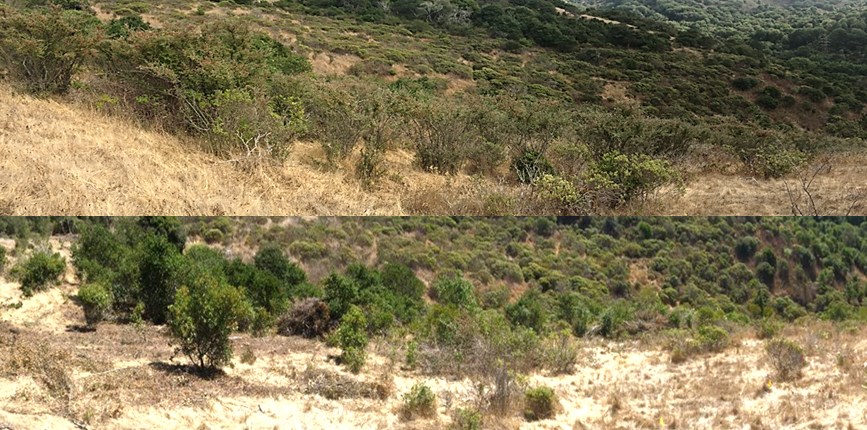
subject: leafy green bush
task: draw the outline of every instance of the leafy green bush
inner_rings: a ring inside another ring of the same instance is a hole
[[[5,247],[1,246],[0,247],[0,273],[2,273],[5,268],[6,262],[6,257],[7,251]]]
[[[802,369],[807,365],[802,347],[793,341],[782,338],[774,338],[766,343],[766,352],[768,357],[780,380],[786,381],[800,377]]]
[[[553,174],[553,168],[547,159],[544,154],[531,149],[526,149],[518,156],[513,159],[511,165],[512,169],[517,175],[520,182],[526,184],[532,184],[544,176]]]
[[[745,237],[739,238],[735,244],[735,248],[734,248],[736,256],[741,260],[744,261],[751,259],[755,254],[758,248],[759,242],[755,237],[747,236],[749,237]]]
[[[756,87],[760,82],[757,78],[749,76],[745,77],[741,77],[735,78],[732,82],[732,86],[736,89],[742,91],[747,91],[752,89]]]
[[[139,271],[140,297],[145,306],[145,317],[156,324],[166,323],[168,309],[171,304],[180,285],[182,272],[186,264],[185,260],[175,244],[171,243],[166,237],[151,234],[144,240],[141,257],[139,261]]]
[[[106,66],[137,101],[136,108],[138,113],[148,118],[164,122],[168,126],[184,129],[208,138],[213,151],[221,154],[240,153],[240,162],[270,157],[282,160],[288,153],[289,146],[295,136],[305,132],[307,125],[302,102],[292,94],[282,91],[281,78],[312,70],[307,60],[265,34],[254,31],[250,25],[238,20],[219,20],[202,26],[199,31],[181,30],[162,30],[158,32],[135,32],[126,39],[113,41],[106,50]]]
[[[12,270],[13,274],[17,278],[21,285],[21,289],[25,297],[31,296],[36,292],[46,289],[50,285],[56,283],[66,267],[65,259],[59,253],[50,253],[46,251],[37,251],[24,261],[17,264]]]
[[[203,238],[207,244],[211,244],[220,243],[224,240],[224,235],[221,230],[212,228],[208,230],[204,233]]]
[[[545,301],[541,293],[538,290],[532,289],[526,291],[516,302],[506,307],[505,312],[507,317],[512,324],[519,325],[529,328],[539,333],[543,333],[550,317],[548,309],[552,308]]]
[[[529,388],[525,393],[525,400],[524,417],[529,421],[534,421],[552,418],[555,416],[559,403],[557,397],[554,392],[550,387],[542,386]]]
[[[106,31],[108,36],[115,38],[125,38],[134,32],[139,31],[150,30],[151,26],[138,15],[134,14],[112,19],[109,23]]]
[[[651,194],[661,187],[679,181],[679,176],[668,161],[653,158],[643,155],[628,155],[617,152],[610,152],[602,156],[601,160],[591,168],[588,182],[595,188],[597,195],[597,201],[604,206],[616,207],[636,199],[643,201]]]
[[[437,402],[436,397],[432,390],[428,386],[421,384],[416,384],[410,390],[402,396],[403,403],[401,407],[401,411],[404,419],[411,420],[420,417],[433,417],[436,413]]]
[[[340,325],[335,333],[335,339],[337,344],[343,351],[341,358],[341,362],[347,366],[352,373],[359,373],[366,360],[366,354],[365,349],[368,343],[367,330],[367,320],[362,310],[359,307],[352,305],[340,321]]]
[[[782,323],[774,319],[770,318],[766,318],[761,320],[756,323],[756,328],[757,336],[761,339],[770,339],[774,337],[779,334],[783,327]]]
[[[207,277],[198,280],[191,286],[184,286],[178,290],[173,303],[168,309],[168,323],[171,334],[180,349],[198,368],[212,370],[229,362],[232,355],[232,350],[228,335],[238,328],[239,321],[250,316],[245,314],[249,308],[240,290],[225,283]]]
[[[474,292],[475,288],[471,282],[460,276],[441,276],[436,279],[431,288],[434,299],[443,304],[449,304],[468,309],[477,308],[478,304]]]
[[[450,429],[457,430],[482,430],[482,415],[477,409],[459,408],[455,412]]]
[[[73,77],[85,65],[86,61],[94,56],[96,47],[100,39],[100,23],[93,15],[77,10],[63,10],[56,8],[38,8],[26,10],[17,10],[0,4],[0,58],[13,77],[22,81],[30,91],[37,93],[65,93],[70,87]]]
[[[700,351],[713,352],[719,352],[726,348],[731,343],[729,333],[724,329],[717,326],[705,325],[698,328],[696,338],[697,346]]]
[[[98,283],[91,283],[80,286],[78,296],[83,308],[87,325],[91,328],[104,319],[111,310],[113,300],[110,289],[103,285]]]

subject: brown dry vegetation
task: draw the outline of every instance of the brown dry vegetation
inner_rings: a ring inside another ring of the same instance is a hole
[[[386,154],[387,176],[375,190],[364,190],[354,176],[352,156],[335,170],[323,169],[321,147],[313,142],[296,142],[287,162],[279,167],[261,167],[245,173],[224,160],[195,149],[200,144],[155,130],[146,130],[134,122],[89,108],[13,94],[7,87],[0,91],[0,204],[0,214],[128,215],[141,214],[209,215],[214,214],[344,215],[463,214],[525,214],[537,211],[528,188],[506,182],[501,183],[460,174],[451,177],[422,172],[413,167],[411,154],[400,149]],[[676,192],[664,193],[645,205],[624,209],[633,213],[759,215],[792,214],[784,183],[796,184],[801,172],[776,180],[754,179],[731,167],[734,161],[723,160],[713,165],[695,165],[683,194]],[[830,155],[831,169],[818,175],[811,190],[822,213],[844,213],[852,202],[867,191],[864,175],[867,158],[863,153]],[[855,206],[852,214],[865,213],[865,202]]]
[[[426,375],[400,367],[400,351],[382,340],[371,347],[371,358],[360,376],[349,374],[329,358],[339,352],[318,341],[272,335],[258,339],[242,333],[231,338],[237,355],[224,374],[205,379],[188,372],[182,359],[174,357],[162,326],[101,324],[95,332],[79,331],[84,316],[70,298],[76,291],[72,278],[15,306],[22,298],[17,284],[0,280],[0,427],[13,429],[136,428],[188,429],[193,428],[446,428],[457,410],[479,404],[479,392],[491,390],[468,379],[451,379]],[[808,362],[802,377],[791,382],[778,382],[764,353],[763,342],[747,331],[737,333],[733,346],[719,353],[700,355],[680,364],[673,364],[657,337],[619,343],[600,339],[582,341],[575,371],[565,375],[533,374],[522,384],[551,386],[563,407],[553,419],[525,423],[517,411],[485,417],[484,428],[553,428],[684,429],[736,428],[764,429],[863,428],[867,423],[867,333],[864,328],[846,328],[814,321],[785,328],[781,335],[803,345]],[[435,417],[404,421],[400,419],[401,396],[419,382],[429,386],[438,399]],[[54,240],[51,245],[61,251],[68,249],[68,243]]]

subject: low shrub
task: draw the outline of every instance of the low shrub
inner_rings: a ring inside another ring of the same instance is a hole
[[[229,339],[230,333],[238,328],[239,321],[250,316],[244,314],[248,306],[241,290],[210,278],[198,279],[191,287],[185,286],[178,290],[173,303],[168,309],[169,318],[168,323],[171,334],[180,351],[184,354],[200,369],[212,370],[229,362],[233,353]]]
[[[459,408],[455,412],[450,429],[455,430],[482,430],[482,415],[477,409]]]
[[[78,296],[83,308],[87,325],[91,328],[104,319],[111,310],[113,299],[110,290],[104,285],[96,283],[82,285],[79,290]]]
[[[353,304],[341,319],[339,327],[335,333],[335,342],[343,351],[340,359],[341,363],[345,364],[352,373],[359,373],[366,360],[366,354],[365,349],[368,343],[367,328],[367,319],[362,310]]]
[[[5,247],[1,246],[0,247],[0,273],[2,273],[5,268],[6,262],[6,257],[7,251]]]
[[[550,175],[554,173],[553,167],[543,153],[527,148],[511,161],[511,168],[516,174],[520,182],[526,184],[532,184],[546,175]]]
[[[744,77],[739,77],[734,79],[731,84],[736,89],[742,91],[747,91],[752,89],[756,87],[760,82],[757,78],[749,76]]]
[[[718,352],[728,347],[731,341],[729,334],[725,329],[717,326],[706,325],[698,328],[696,337],[697,347],[701,352]]]
[[[763,339],[770,339],[774,337],[779,334],[783,327],[782,323],[774,319],[770,318],[766,318],[761,320],[756,323],[756,331],[758,338]]]
[[[610,207],[616,207],[637,199],[643,202],[653,193],[663,186],[678,182],[680,177],[668,161],[654,158],[644,155],[629,155],[614,151],[604,154],[600,160],[590,168],[588,182],[595,190],[597,204]]]
[[[437,278],[432,286],[431,291],[434,299],[443,304],[448,305],[449,304],[464,308],[477,308],[478,304],[474,293],[475,289],[471,282],[459,276],[442,276]]]
[[[50,253],[46,251],[36,251],[29,258],[15,266],[12,270],[14,277],[18,279],[25,297],[31,296],[36,292],[46,289],[50,285],[55,284],[60,276],[64,271],[66,267],[65,259],[59,253]]]
[[[553,375],[559,375],[572,374],[577,363],[578,347],[568,328],[555,332],[545,340],[544,351],[544,365]]]
[[[401,408],[401,412],[404,419],[411,420],[419,417],[432,418],[436,413],[437,402],[436,397],[432,390],[428,386],[421,384],[416,384],[411,388],[409,392],[405,393],[402,397],[403,404]]]
[[[415,153],[415,164],[423,170],[443,174],[455,174],[460,170],[467,155],[467,148],[472,148],[479,144],[480,139],[471,118],[472,112],[457,100],[438,99],[431,101],[419,101],[409,110],[406,119],[409,125],[408,131]]]
[[[534,421],[552,418],[555,416],[559,403],[553,389],[543,386],[528,389],[525,393],[525,400],[524,417],[529,421]]]
[[[766,342],[766,352],[772,366],[776,372],[779,379],[785,381],[795,379],[801,376],[802,369],[807,365],[803,348],[795,342],[788,339],[780,338],[776,338]]]
[[[203,238],[207,244],[212,244],[220,243],[224,240],[224,235],[222,231],[215,228],[213,228],[208,230],[203,234]]]

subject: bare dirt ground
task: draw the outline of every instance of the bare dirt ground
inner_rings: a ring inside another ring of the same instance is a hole
[[[94,331],[82,331],[83,314],[74,301],[76,286],[68,278],[59,286],[23,299],[16,283],[0,278],[0,428],[11,429],[221,429],[238,428],[253,429],[392,428],[423,429],[448,428],[456,409],[479,404],[479,383],[467,379],[457,380],[401,369],[401,353],[382,340],[370,347],[370,360],[359,376],[349,374],[328,358],[340,352],[318,341],[275,335],[257,338],[242,333],[231,338],[236,355],[224,374],[207,379],[188,372],[184,357],[175,357],[163,327],[103,323]],[[613,342],[594,339],[582,341],[577,370],[566,376],[528,375],[525,384],[551,386],[560,400],[561,410],[554,419],[525,423],[518,410],[511,416],[486,417],[485,428],[558,429],[859,429],[867,427],[867,331],[864,327],[843,329],[822,321],[784,328],[783,335],[804,345],[808,362],[802,377],[793,382],[777,382],[763,351],[763,342],[749,332],[736,333],[734,346],[718,354],[700,356],[676,365],[653,338],[624,342]],[[428,384],[437,396],[439,410],[432,419],[404,421],[399,412],[402,395],[418,382]],[[67,249],[68,243],[53,241],[54,249]]]

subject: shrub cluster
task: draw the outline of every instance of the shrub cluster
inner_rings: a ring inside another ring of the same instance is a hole
[[[12,275],[19,281],[22,291],[26,297],[31,296],[35,293],[41,291],[58,282],[58,278],[66,270],[66,260],[59,254],[46,251],[36,251],[25,260],[21,262],[12,268]]]

